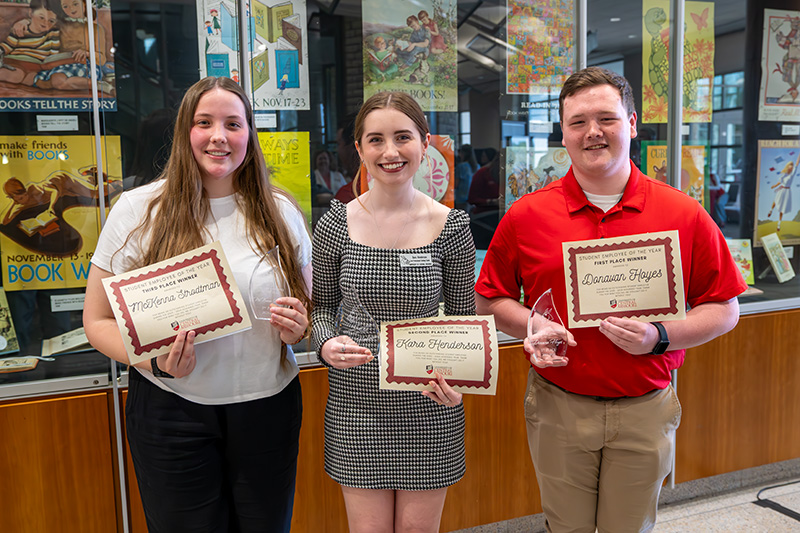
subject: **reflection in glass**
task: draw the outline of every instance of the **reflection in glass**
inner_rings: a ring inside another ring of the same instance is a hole
[[[548,288],[537,300],[532,309],[528,322],[528,339],[532,350],[531,359],[534,364],[545,366],[551,366],[555,364],[565,364],[569,361],[566,356],[567,346],[567,331],[557,312],[552,296],[552,290]]]
[[[253,270],[250,278],[249,291],[251,307],[255,318],[261,320],[270,320],[270,305],[274,303],[277,298],[288,295],[288,284],[283,272],[280,260],[279,247],[275,246],[260,260]]]
[[[376,344],[379,337],[380,329],[378,322],[373,318],[371,314],[364,306],[359,297],[357,292],[354,291],[346,296],[339,307],[335,323],[337,335],[350,337],[357,345],[364,347],[370,347]]]

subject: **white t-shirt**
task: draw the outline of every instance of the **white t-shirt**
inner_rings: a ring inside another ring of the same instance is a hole
[[[211,235],[207,243],[219,240],[252,319],[252,329],[196,345],[197,364],[193,372],[184,378],[158,379],[147,370],[136,369],[149,380],[161,388],[196,403],[214,405],[242,402],[272,396],[281,391],[299,372],[293,353],[289,349],[282,365],[280,356],[281,344],[278,332],[268,321],[254,319],[249,300],[249,288],[250,276],[260,259],[251,248],[246,237],[246,225],[236,203],[235,194],[227,197],[209,199],[212,217],[205,225]],[[127,237],[141,222],[151,199],[159,193],[165,181],[159,180],[122,194],[109,215],[91,262],[98,267],[115,274],[128,272],[143,254],[144,245],[136,235],[123,247]],[[302,268],[311,261],[311,244],[303,214],[288,200],[278,195],[277,204],[293,238],[294,251]]]

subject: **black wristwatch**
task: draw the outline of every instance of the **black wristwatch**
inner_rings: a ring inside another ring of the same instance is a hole
[[[660,355],[665,353],[669,347],[670,343],[665,327],[659,322],[650,322],[655,326],[658,331],[659,335],[659,339],[652,351],[649,353],[656,355]]]
[[[157,357],[150,358],[151,366],[151,370],[154,376],[164,379],[171,379],[175,377],[160,369],[157,364]]]

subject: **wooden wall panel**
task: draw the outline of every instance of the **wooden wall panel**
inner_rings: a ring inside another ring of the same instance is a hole
[[[779,461],[800,457],[800,350],[797,343],[800,338],[800,311],[786,311],[742,317],[733,331],[707,344],[688,351],[685,364],[678,372],[678,392],[683,408],[682,422],[677,434],[676,481],[681,482],[734,471]]]
[[[114,466],[107,394],[103,392],[52,399],[1,403],[0,408],[0,433],[2,440],[0,447],[0,531],[12,532],[85,533],[109,533],[117,530],[117,512],[115,501]]]
[[[521,347],[501,348],[500,376],[497,396],[465,395],[467,468],[466,476],[449,490],[442,520],[441,531],[450,531],[541,512],[538,489],[528,450],[523,411],[523,399],[529,365],[523,356]],[[304,402],[304,414],[292,533],[341,532],[347,531],[346,513],[339,485],[332,481],[323,470],[323,419],[328,387],[326,369],[313,369],[301,371]]]

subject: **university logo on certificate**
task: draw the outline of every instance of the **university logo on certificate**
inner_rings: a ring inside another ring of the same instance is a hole
[[[567,300],[569,328],[598,326],[603,319],[612,316],[652,321],[685,319],[685,300],[678,230],[562,243]]]
[[[463,393],[495,395],[499,365],[497,335],[493,316],[437,316],[426,318],[382,322],[380,326],[380,370],[381,374],[380,389],[405,390],[432,390],[429,382],[436,379],[436,373],[440,373],[454,390]]]
[[[177,333],[182,330],[196,331],[195,343],[197,344],[251,328],[250,317],[219,242],[215,242],[170,259],[116,276],[109,277],[102,280],[128,354],[130,363],[134,364],[168,353]]]

